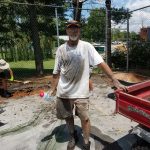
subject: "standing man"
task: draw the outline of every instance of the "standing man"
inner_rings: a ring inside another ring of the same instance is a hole
[[[7,82],[10,77],[10,79],[12,82],[13,80],[14,79],[12,70],[11,70],[9,65],[4,59],[0,59],[0,94],[2,97],[9,98],[11,95],[12,94],[7,91]]]
[[[80,40],[80,26],[79,22],[73,20],[67,22],[66,28],[66,32],[69,37],[69,39],[66,43],[61,45],[58,49],[56,55],[55,64],[53,73],[53,77],[55,85],[52,89],[50,94],[53,94],[57,86],[57,100],[56,104],[57,116],[60,119],[65,119],[68,129],[70,136],[70,140],[67,146],[67,150],[73,150],[77,141],[77,135],[76,131],[74,127],[73,108],[75,108],[76,115],[80,118],[82,127],[84,143],[83,144],[83,150],[90,150],[90,143],[89,139],[90,135],[90,121],[88,113],[89,103],[89,66],[94,66],[96,65],[102,69],[108,76],[112,81],[115,87],[121,88],[120,83],[115,79],[113,74],[111,70],[102,58],[91,44],[87,42]]]

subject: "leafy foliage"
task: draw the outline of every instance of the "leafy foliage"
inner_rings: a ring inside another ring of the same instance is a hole
[[[132,43],[130,52],[129,56],[130,60],[130,65],[132,65],[132,68],[145,68],[150,69],[150,43],[146,42],[142,42],[144,41],[140,42]]]
[[[99,11],[99,9],[95,9],[90,12],[90,15],[87,20],[84,25],[82,37],[91,41],[98,42],[104,42],[105,37],[105,33],[106,21],[105,22],[106,15],[105,8],[101,8]],[[112,19],[115,23],[119,24],[117,23],[122,23],[126,21],[127,20],[127,16],[126,11],[124,8],[117,9],[119,8],[112,8]],[[117,30],[116,29],[116,33],[119,32],[121,31]],[[128,16],[131,17],[131,15]],[[116,34],[118,37],[119,33],[118,35]]]
[[[131,15],[132,14],[128,14],[127,16],[127,10],[122,7],[123,8],[112,8],[111,12],[112,16],[112,20],[117,24],[122,23],[124,23],[127,19],[128,16],[130,19]]]
[[[0,53],[1,53],[0,57],[1,57],[9,61],[25,60],[29,60],[34,59],[33,46],[32,38],[31,33],[31,29],[29,13],[29,5],[22,5],[10,3],[14,1],[15,0],[9,0],[9,2],[7,3],[1,3],[0,8],[0,13],[2,14],[0,18],[0,29],[1,33],[0,38]],[[56,25],[55,12],[55,8],[51,8],[47,6],[46,7],[42,6],[43,4],[50,5],[59,5],[59,6],[64,4],[64,1],[58,0],[59,1],[49,0],[45,1],[39,0],[33,0],[29,1],[31,3],[41,4],[41,6],[38,5],[34,7],[36,8],[37,25],[35,23],[35,26],[37,26],[39,34],[41,43],[41,47],[44,54],[44,58],[47,58],[52,57],[52,50],[54,43],[52,42],[56,39],[52,37],[57,34],[56,33]],[[65,9],[59,7],[58,11],[58,15],[60,19],[61,17],[61,23],[63,23],[65,19],[64,20],[64,15]],[[19,2],[27,3],[28,1],[27,0],[19,0]],[[60,25],[60,27],[60,33],[65,31],[64,30]]]
[[[100,12],[98,9],[94,9],[96,10],[91,11],[90,16],[87,20],[87,24],[86,22],[85,25],[83,27],[83,32],[82,37],[90,40],[91,41],[104,41],[105,33],[105,13],[103,8]]]
[[[125,69],[126,65],[126,52],[116,51],[113,53],[112,52],[111,60],[113,65],[111,65],[115,68],[120,68],[118,69],[122,68],[120,69]]]
[[[129,56],[129,68],[136,69],[150,69],[150,60],[149,62],[150,54],[150,43],[142,41],[134,41],[136,42],[132,42],[130,46],[132,47],[130,47]],[[114,67],[117,68],[121,69],[125,69],[126,65],[126,58],[127,60],[126,56],[127,56],[126,52],[116,51],[112,53],[112,62]]]

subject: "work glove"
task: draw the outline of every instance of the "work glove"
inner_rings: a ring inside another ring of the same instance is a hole
[[[10,77],[9,81],[14,81],[14,77],[12,75],[11,78]]]

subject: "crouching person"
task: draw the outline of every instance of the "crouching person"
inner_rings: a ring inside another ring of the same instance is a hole
[[[4,59],[0,59],[0,95],[3,97],[7,98],[11,97],[11,93],[8,92],[7,84],[8,80],[8,79],[13,80],[13,74],[12,70],[11,70],[9,65]]]

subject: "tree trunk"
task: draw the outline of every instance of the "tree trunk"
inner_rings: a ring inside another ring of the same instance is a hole
[[[39,74],[37,75],[42,75],[43,73],[43,56],[40,45],[40,41],[38,31],[38,24],[36,16],[36,9],[34,5],[29,5],[29,9],[30,21],[31,33],[31,37],[33,41],[34,52],[35,60],[36,72]],[[30,1],[28,0],[29,3],[34,4],[34,0],[30,0]]]
[[[110,68],[112,66],[111,63],[111,0],[106,0],[105,4],[106,2],[106,61]]]
[[[73,14],[74,18],[74,20],[79,21],[80,23],[81,18],[81,14],[82,6],[83,2],[79,2],[79,0],[72,0],[72,2],[74,10]]]

